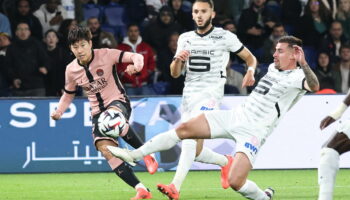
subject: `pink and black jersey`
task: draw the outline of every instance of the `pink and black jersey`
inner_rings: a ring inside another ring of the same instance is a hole
[[[124,102],[129,102],[124,89],[118,77],[116,68],[116,64],[126,60],[131,62],[131,59],[127,59],[123,58],[124,52],[119,50],[113,49],[95,49],[93,52],[91,61],[87,64],[83,65],[76,59],[71,62],[67,67],[66,72],[66,81],[65,90],[67,94],[75,93],[77,86],[81,86],[87,95],[92,111],[92,116],[97,114],[105,110],[108,105],[113,101],[118,100]],[[128,57],[130,56],[128,53]]]

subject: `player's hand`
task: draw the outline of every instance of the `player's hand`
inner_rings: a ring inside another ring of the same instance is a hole
[[[255,82],[254,73],[254,71],[250,70],[248,70],[243,79],[242,84],[242,88],[245,87],[249,86],[253,86]]]
[[[336,121],[336,120],[329,116],[325,117],[321,122],[320,125],[320,129],[322,130],[331,124]]]
[[[134,74],[139,72],[137,66],[136,68],[133,64],[129,64],[124,72],[128,73],[130,75]]]
[[[51,118],[54,120],[59,120],[61,118],[62,114],[60,111],[55,110],[51,115]]]
[[[293,47],[295,50],[295,58],[298,63],[302,66],[305,66],[307,63],[305,57],[304,51],[303,50],[300,46],[296,45],[293,45]]]
[[[190,53],[188,50],[183,50],[179,52],[176,56],[176,58],[182,61],[182,62],[186,62],[188,60]]]

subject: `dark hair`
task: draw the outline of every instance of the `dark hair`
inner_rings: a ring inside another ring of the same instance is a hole
[[[92,37],[92,36],[91,32],[89,28],[85,26],[77,26],[75,27],[69,31],[68,36],[68,44],[69,46],[81,40],[91,41]]]
[[[213,0],[194,0],[196,1],[192,4],[199,2],[208,3],[212,9],[214,9],[214,5]]]
[[[53,29],[50,29],[46,31],[44,35],[44,37],[48,37],[46,36],[51,32],[55,33],[55,34],[57,37],[58,39],[59,35],[57,31]]]
[[[344,44],[342,44],[339,50],[340,53],[343,49],[350,49],[350,44],[346,43]]]
[[[292,49],[293,45],[297,45],[301,47],[302,47],[303,42],[302,41],[302,40],[296,37],[292,36],[282,36],[278,41],[278,43],[287,43],[289,47],[291,47]]]
[[[136,23],[131,23],[127,25],[127,29],[128,31],[130,27],[135,26],[140,29],[139,25]]]

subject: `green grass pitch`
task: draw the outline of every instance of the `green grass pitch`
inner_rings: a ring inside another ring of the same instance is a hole
[[[0,199],[3,200],[127,200],[135,195],[135,191],[124,183],[112,173],[72,173],[50,174],[0,174]],[[272,187],[276,190],[275,200],[313,200],[317,199],[318,188],[317,181],[317,170],[253,170],[248,178],[257,183],[261,188]],[[230,189],[223,190],[220,185],[220,171],[191,171],[182,187],[180,198],[184,200],[222,200],[231,199],[244,200],[241,196]],[[156,183],[169,183],[175,172],[165,172],[152,175],[142,172],[135,173],[145,185],[150,188],[153,194],[153,199],[168,199],[156,190]],[[350,169],[343,169],[338,172],[334,200],[350,200]]]

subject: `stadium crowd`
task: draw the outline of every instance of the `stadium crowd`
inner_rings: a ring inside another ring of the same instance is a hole
[[[118,74],[124,85],[129,95],[159,95],[182,94],[185,73],[176,79],[171,77],[169,67],[177,48],[177,40],[180,34],[194,29],[191,13],[192,0],[80,0],[70,1],[50,0],[20,0],[12,1],[0,0],[2,7],[0,11],[0,97],[37,96],[61,96],[64,83],[65,66],[75,58],[68,48],[67,39],[68,31],[77,24],[88,25],[93,35],[93,48],[112,48],[139,53],[144,56],[144,69],[132,77],[122,71],[127,66],[122,64],[117,66]],[[216,16],[213,20],[214,25],[235,33],[247,48],[255,55],[259,62],[255,76],[258,81],[267,71],[268,65],[272,62],[275,45],[280,37],[286,35],[295,35],[304,41],[304,49],[308,62],[319,79],[321,92],[330,93],[346,93],[350,85],[350,0],[214,0]],[[225,94],[248,94],[254,86],[242,89],[241,86],[246,67],[240,59],[232,55],[227,66],[227,80],[225,90]],[[81,90],[80,95],[85,95]]]

